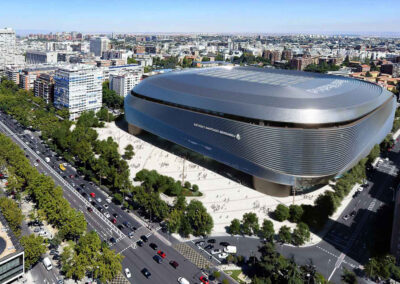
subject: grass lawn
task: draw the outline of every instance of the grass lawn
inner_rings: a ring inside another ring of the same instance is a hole
[[[243,282],[243,284],[246,282],[241,281],[238,277],[242,271],[240,270],[225,270],[224,272],[231,276],[234,279],[238,282],[242,284]]]

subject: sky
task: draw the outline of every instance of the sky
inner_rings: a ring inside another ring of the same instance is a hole
[[[216,33],[300,33],[343,34],[368,34],[395,33],[400,34],[400,18],[398,10],[399,0],[263,0],[204,0],[200,1],[192,0],[140,0],[22,0],[0,0],[0,27],[10,27],[21,33],[28,31],[77,31],[87,33],[114,32],[119,33],[151,32],[169,33],[173,32]]]

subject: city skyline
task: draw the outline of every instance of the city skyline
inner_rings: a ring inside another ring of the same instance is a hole
[[[255,0],[247,1],[245,5],[238,1],[219,1],[215,3],[211,1],[188,2],[179,0],[171,3],[155,0],[144,2],[131,2],[126,0],[114,1],[98,1],[88,0],[83,3],[73,0],[66,3],[53,3],[47,0],[32,2],[24,0],[17,2],[5,2],[0,13],[0,26],[14,28],[21,35],[33,32],[51,32],[70,31],[74,30],[86,33],[183,33],[275,33],[279,34],[294,33],[336,34],[373,35],[400,36],[395,27],[400,25],[400,19],[396,16],[396,12],[386,8],[396,5],[395,1],[387,0],[376,6],[376,2],[355,0],[349,2],[343,0],[328,2],[324,2],[312,0],[300,3],[296,1],[290,0],[268,3]]]

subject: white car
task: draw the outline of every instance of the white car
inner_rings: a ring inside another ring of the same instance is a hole
[[[38,165],[38,163],[35,162],[34,165],[36,168]]]
[[[95,200],[97,200],[97,202],[101,203],[102,201],[103,200],[99,197]]]
[[[129,269],[130,268],[125,268],[125,274],[127,278],[131,278],[131,273]]]
[[[106,202],[111,203],[112,202],[111,198],[106,198]]]
[[[228,253],[223,252],[223,253],[218,254],[218,258],[223,259],[227,258],[228,254]]]
[[[106,211],[105,213],[104,211],[104,216],[108,218],[110,218],[110,214]]]
[[[211,252],[211,254],[217,254],[222,253],[222,250],[220,249],[213,249],[209,252]]]
[[[109,207],[110,206],[106,203],[103,205],[105,209],[108,209]]]
[[[364,191],[363,190],[363,187],[359,187],[357,190],[360,192]]]

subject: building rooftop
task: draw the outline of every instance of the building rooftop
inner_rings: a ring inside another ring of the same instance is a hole
[[[289,70],[283,70],[252,67],[216,67],[201,69],[191,69],[154,76],[148,78],[134,88],[134,92],[144,96],[184,106],[260,120],[277,122],[315,124],[346,122],[357,119],[376,109],[393,95],[378,85],[350,78],[321,74]]]
[[[17,252],[23,251],[22,250],[22,248],[18,241],[18,240],[13,233],[8,225],[8,224],[4,217],[0,211],[0,261],[1,261],[5,258]]]

